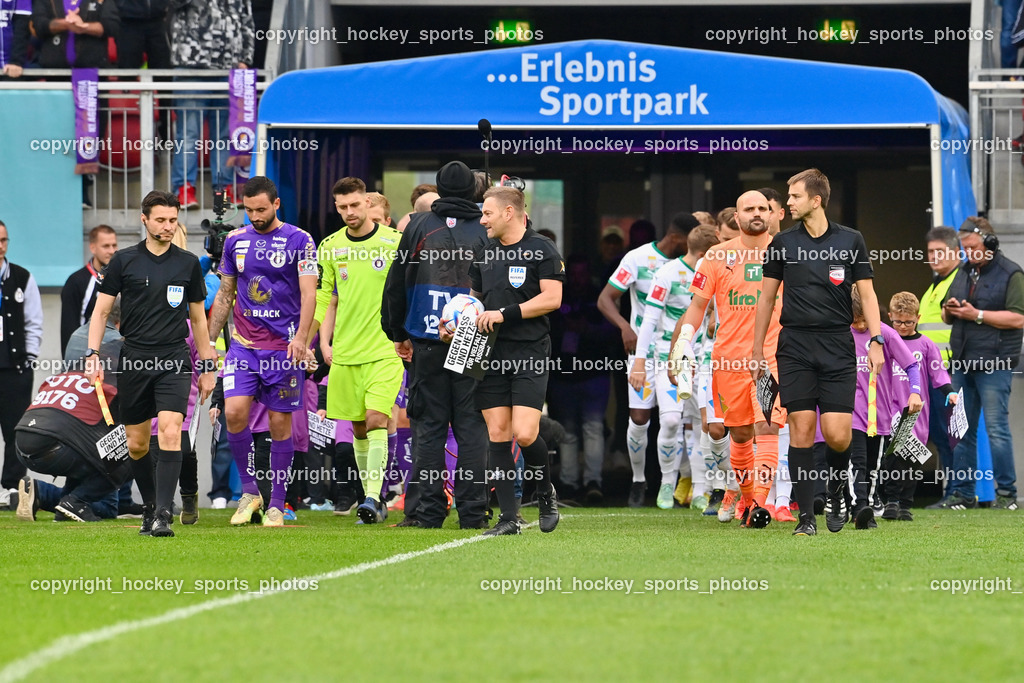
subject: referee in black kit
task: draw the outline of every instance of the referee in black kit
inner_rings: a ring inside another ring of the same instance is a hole
[[[560,307],[565,265],[553,242],[534,231],[526,215],[524,195],[519,189],[504,187],[491,187],[485,192],[480,222],[487,230],[488,241],[482,253],[477,252],[470,270],[471,294],[483,300],[486,311],[477,318],[477,329],[488,334],[499,324],[497,339],[487,372],[475,391],[476,406],[483,412],[489,436],[489,472],[493,480],[501,512],[498,523],[484,535],[519,535],[518,506],[514,490],[516,473],[512,452],[512,438],[518,440],[527,468],[537,483],[540,528],[542,532],[553,532],[559,521],[556,495],[551,480],[547,445],[539,435],[539,424],[547,387],[550,351],[549,324],[546,315]]]
[[[205,286],[198,257],[171,244],[177,225],[179,202],[173,194],[153,190],[142,201],[142,221],[147,237],[138,244],[117,252],[106,268],[90,323],[85,373],[93,383],[104,375],[97,353],[115,296],[121,295],[121,332],[125,339],[119,361],[119,421],[125,424],[133,473],[141,493],[144,510],[140,535],[174,536],[170,528],[172,502],[182,463],[181,434],[191,383],[192,368],[186,340],[189,331],[186,320],[191,319],[192,329],[204,367],[199,382],[201,404],[214,389],[217,354],[204,340],[210,339],[204,310]],[[152,418],[158,418],[158,448],[155,453],[156,469],[148,456]]]
[[[762,292],[755,321],[752,373],[756,381],[764,365],[763,345],[779,288],[783,284],[781,324],[777,353],[781,404],[788,410],[790,430],[789,462],[801,515],[794,535],[814,535],[816,531],[813,503],[812,469],[817,407],[820,411],[821,431],[825,439],[829,476],[827,487],[826,522],[829,531],[838,532],[848,520],[843,490],[849,464],[853,412],[856,389],[857,355],[850,327],[853,321],[851,296],[854,284],[858,288],[871,337],[867,353],[870,372],[875,373],[884,366],[880,318],[869,254],[860,232],[827,219],[825,212],[831,191],[827,177],[817,169],[809,169],[790,178],[788,206],[797,224],[775,236],[764,257]]]

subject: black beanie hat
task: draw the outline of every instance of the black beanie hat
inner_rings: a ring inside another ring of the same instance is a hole
[[[455,197],[472,200],[476,192],[476,179],[472,171],[462,161],[452,161],[442,167],[436,175],[436,185],[440,197]]]

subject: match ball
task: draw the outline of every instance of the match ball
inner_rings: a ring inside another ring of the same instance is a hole
[[[474,318],[486,311],[483,303],[478,299],[472,296],[465,294],[459,294],[454,297],[443,307],[440,323],[448,333],[454,333],[462,316],[467,315]]]

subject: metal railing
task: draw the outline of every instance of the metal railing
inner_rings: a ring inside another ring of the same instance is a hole
[[[142,197],[152,189],[179,190],[172,181],[175,164],[184,173],[184,165],[190,154],[196,165],[195,188],[200,211],[212,209],[212,188],[219,184],[214,164],[227,158],[227,113],[228,71],[176,69],[164,70],[100,69],[99,100],[101,116],[100,143],[100,170],[88,195],[91,205],[83,213],[83,226],[104,223],[118,228],[139,225],[138,215]],[[70,71],[55,69],[27,70],[21,80],[4,82],[0,88],[26,90],[70,90]],[[272,79],[272,75],[262,71],[258,73],[257,91],[262,92]],[[196,117],[199,125],[192,130],[182,123],[184,117]],[[183,223],[199,223],[195,217],[190,219],[187,208],[182,216]],[[246,175],[238,175],[236,182],[245,182],[249,169],[241,169]],[[61,79],[48,81],[29,80],[38,77]],[[223,134],[218,140],[215,134],[219,128]]]
[[[1002,22],[1001,8],[990,0],[971,0],[971,26],[993,34],[996,38],[990,41],[979,40],[971,42],[969,50],[969,112],[970,128],[972,185],[979,212],[984,214],[1003,231],[1017,232],[1024,227],[1024,156],[1018,139],[1024,129],[1024,69],[1000,69],[999,37]]]
[[[979,212],[984,212],[993,223],[1008,225],[1024,225],[1024,149],[1019,145],[1024,125],[1024,70],[983,69],[975,71],[970,82],[970,114],[971,142],[978,147],[972,151],[971,166],[973,188]],[[1004,80],[1011,76],[1018,80]]]

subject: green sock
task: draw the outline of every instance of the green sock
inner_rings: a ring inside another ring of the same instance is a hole
[[[367,481],[363,485],[368,497],[379,500],[383,476],[383,469],[387,463],[388,452],[387,429],[367,430],[368,450],[366,464]]]
[[[368,455],[370,448],[368,439],[362,439],[353,437],[353,445],[354,455],[357,467],[359,479],[364,491],[364,495],[368,495],[370,490],[367,480],[367,469]]]

